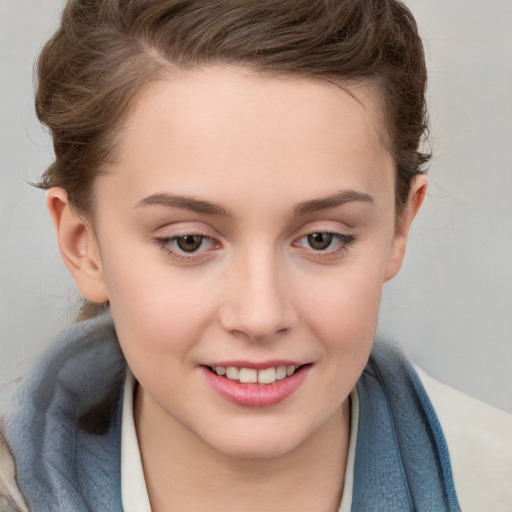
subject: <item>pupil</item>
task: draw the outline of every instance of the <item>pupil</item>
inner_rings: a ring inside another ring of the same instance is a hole
[[[182,237],[178,237],[176,240],[178,247],[182,250],[186,252],[192,252],[198,250],[202,243],[202,236],[198,235],[187,235]]]
[[[308,235],[308,242],[313,249],[320,250],[324,250],[328,248],[332,242],[333,236],[331,233],[315,233]]]

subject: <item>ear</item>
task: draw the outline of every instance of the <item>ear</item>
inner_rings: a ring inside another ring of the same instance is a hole
[[[87,299],[94,302],[104,302],[108,300],[107,290],[103,279],[99,247],[94,232],[90,223],[76,212],[69,202],[67,192],[61,188],[54,187],[47,191],[47,204],[56,232],[61,255],[63,260],[71,274],[80,293]]]
[[[421,174],[416,176],[412,182],[407,201],[398,219],[386,268],[384,280],[387,281],[394,277],[398,272],[402,264],[405,253],[410,227],[424,200],[427,191],[428,179],[425,175]]]

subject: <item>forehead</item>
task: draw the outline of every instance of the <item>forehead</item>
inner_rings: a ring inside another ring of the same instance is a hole
[[[373,92],[367,88],[353,86],[349,92],[326,80],[267,75],[237,67],[215,67],[177,72],[147,88],[140,96],[120,135],[118,157],[104,179],[119,179],[117,186],[133,186],[125,193],[140,196],[167,191],[186,194],[223,193],[216,186],[224,184],[226,192],[236,190],[240,201],[257,191],[263,196],[277,200],[303,195],[305,190],[322,194],[332,192],[332,188],[362,189],[373,195],[380,189],[393,190],[394,175],[392,158],[382,144],[381,113]]]

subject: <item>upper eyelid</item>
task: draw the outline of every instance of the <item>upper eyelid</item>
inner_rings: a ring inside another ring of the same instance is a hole
[[[170,240],[189,235],[201,236],[209,239],[217,243],[219,243],[226,238],[217,230],[206,224],[198,223],[181,222],[177,223],[171,223],[164,225],[153,231],[151,236],[155,239],[163,240],[164,239]]]
[[[223,245],[229,240],[233,241],[233,237],[227,233],[223,233],[208,224],[185,221],[183,222],[169,223],[160,227],[153,232],[153,238],[161,240],[171,240],[189,235],[201,236]],[[341,227],[339,221],[332,220],[328,222],[329,225],[325,225],[325,221],[309,222],[298,229],[294,229],[295,233],[291,237],[292,243],[303,237],[316,233],[328,233],[344,239],[348,241],[353,240],[355,236],[351,227],[345,224]]]
[[[294,235],[294,240],[317,233],[321,233],[330,234],[341,237],[346,238],[354,238],[357,236],[349,231],[351,230],[343,230],[338,228],[322,227],[314,227],[310,228],[304,228],[298,231],[298,234]]]
[[[348,234],[354,230],[354,226],[351,224],[336,218],[319,218],[315,219],[311,219],[306,222],[303,222],[298,225],[294,231],[299,234],[308,234],[318,232],[326,232],[340,234]]]
[[[160,232],[167,233],[169,238],[190,235],[214,236],[210,234],[215,230],[209,226],[202,223],[190,222],[175,222],[173,223],[167,223],[157,227],[153,232],[156,233]]]

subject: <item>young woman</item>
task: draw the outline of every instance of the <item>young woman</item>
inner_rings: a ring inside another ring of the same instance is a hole
[[[0,501],[6,510],[247,511],[469,511],[480,498],[500,511],[512,507],[510,419],[490,408],[475,405],[419,375],[397,349],[373,344],[382,286],[399,271],[412,222],[426,194],[425,156],[418,149],[425,131],[425,66],[420,38],[410,12],[399,1],[224,0],[69,0],[60,28],[41,53],[38,70],[37,113],[53,134],[56,160],[42,178],[63,259],[87,302],[80,322],[65,331],[17,391],[19,407],[5,420]],[[442,411],[454,411],[453,400],[464,406],[450,416],[435,410],[424,386],[448,400]],[[464,425],[470,409],[485,417],[486,437]]]

